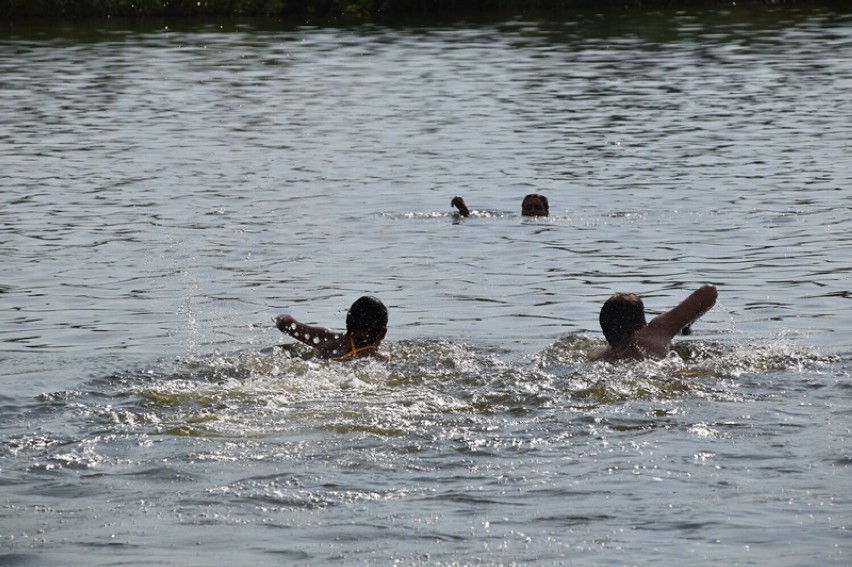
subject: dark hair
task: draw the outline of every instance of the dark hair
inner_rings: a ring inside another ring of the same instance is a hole
[[[549,203],[547,197],[543,195],[537,193],[533,193],[525,196],[522,202],[522,212],[527,202],[533,199],[538,199],[543,206],[546,213],[549,214]]]
[[[634,332],[646,325],[643,301],[634,293],[619,293],[610,297],[604,304],[600,311],[599,320],[604,335],[610,345],[617,346],[627,341]]]
[[[363,296],[354,302],[347,313],[346,322],[347,333],[353,333],[357,331],[361,331],[366,332],[369,338],[374,341],[379,339],[382,332],[386,331],[388,320],[388,312],[386,307],[378,298],[371,296]]]

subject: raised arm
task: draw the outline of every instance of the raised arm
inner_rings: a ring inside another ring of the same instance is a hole
[[[648,325],[648,330],[655,334],[668,336],[669,340],[676,335],[683,329],[691,324],[709,310],[716,302],[718,293],[715,286],[711,284],[706,284],[691,294],[673,309],[654,318]]]
[[[279,330],[304,343],[311,346],[316,347],[330,340],[340,337],[342,334],[324,327],[304,324],[298,321],[289,314],[285,314],[277,316],[273,319],[276,325]]]
[[[470,214],[469,210],[464,201],[462,197],[456,195],[451,201],[451,206],[458,208],[460,216],[464,217],[468,217]]]

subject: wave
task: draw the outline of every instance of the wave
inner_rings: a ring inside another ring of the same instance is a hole
[[[605,347],[602,341],[582,335],[568,335],[522,361],[506,361],[499,352],[445,340],[400,341],[389,346],[393,361],[358,360],[342,364],[315,359],[312,350],[299,344],[231,353],[184,357],[161,362],[154,369],[109,377],[117,397],[125,400],[118,409],[113,403],[103,417],[126,427],[145,427],[167,435],[213,437],[267,437],[319,429],[347,433],[359,432],[391,437],[418,431],[433,435],[437,426],[465,427],[476,421],[539,415],[561,407],[582,410],[634,400],[665,400],[687,396],[724,400],[748,398],[748,381],[778,371],[811,371],[832,366],[837,359],[798,347],[785,338],[743,343],[692,341],[678,343],[666,360],[613,364],[593,360]]]

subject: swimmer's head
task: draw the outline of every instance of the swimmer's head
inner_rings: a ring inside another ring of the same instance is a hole
[[[549,206],[547,198],[545,196],[538,194],[527,194],[522,201],[522,216],[549,216]]]
[[[347,334],[353,334],[357,332],[361,332],[366,334],[370,341],[374,342],[382,340],[387,330],[388,316],[388,312],[386,307],[378,298],[371,296],[363,296],[353,303],[348,312],[346,319]]]
[[[646,325],[644,305],[640,297],[632,293],[619,293],[610,297],[604,304],[600,312],[599,321],[605,337],[610,345],[617,346],[627,341],[633,333]]]

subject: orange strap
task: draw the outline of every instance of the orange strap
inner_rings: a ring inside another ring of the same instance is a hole
[[[368,350],[375,350],[376,346],[372,345],[368,345],[358,348],[355,347],[354,338],[350,336],[350,350],[346,353],[342,355],[334,357],[331,357],[331,360],[340,361],[349,359],[353,358],[357,355]]]

